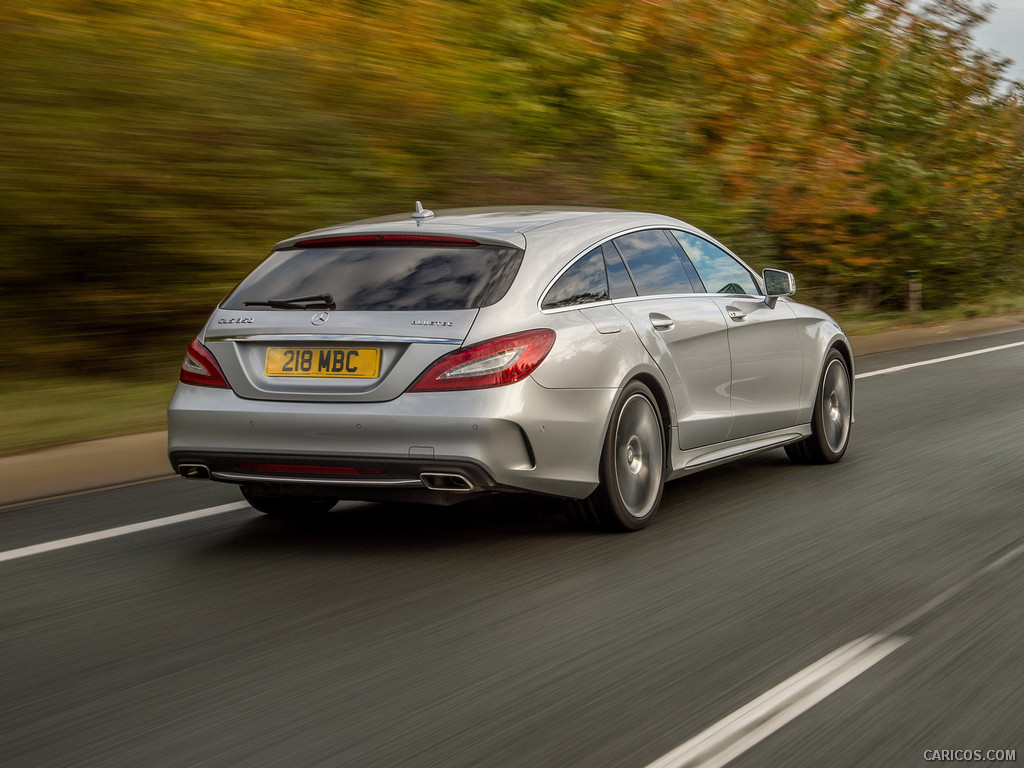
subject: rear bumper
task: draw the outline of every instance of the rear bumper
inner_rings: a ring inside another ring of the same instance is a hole
[[[598,485],[598,461],[615,390],[547,390],[529,378],[510,386],[486,390],[406,394],[385,403],[341,403],[244,400],[231,391],[179,384],[168,409],[168,451],[172,466],[181,474],[240,484],[260,483],[295,491],[355,499],[404,499],[448,503],[438,493],[463,499],[466,493],[515,490],[584,498]],[[430,489],[437,482],[423,475],[451,475],[461,479],[439,480],[442,490]]]
[[[222,453],[209,451],[189,452],[177,451],[170,454],[171,465],[184,477],[258,487],[262,495],[277,495],[287,493],[291,495],[330,496],[349,499],[426,502],[445,505],[463,500],[468,496],[491,492],[517,490],[499,486],[481,466],[466,460],[397,459],[393,457],[353,457],[341,459],[320,456]]]

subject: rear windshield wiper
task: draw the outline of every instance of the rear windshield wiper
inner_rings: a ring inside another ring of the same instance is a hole
[[[317,295],[282,299],[271,299],[263,301],[243,301],[244,306],[266,306],[279,309],[327,309],[332,310],[336,309],[336,304],[331,294],[325,293]]]

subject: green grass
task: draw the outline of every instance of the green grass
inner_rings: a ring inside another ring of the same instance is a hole
[[[907,312],[870,310],[852,310],[840,311],[833,313],[848,335],[868,335],[896,329],[934,325],[960,320],[1007,315],[1024,314],[1024,295],[998,295],[989,298],[985,301],[951,305],[943,308],[911,313]]]
[[[144,382],[90,378],[14,382],[0,381],[0,411],[3,415],[0,433],[0,456],[62,444],[109,436],[165,429],[166,408],[176,383],[176,376],[160,381]]]
[[[88,377],[56,378],[34,381],[0,381],[0,413],[4,414],[0,431],[0,456],[84,440],[164,429],[166,408],[176,383],[177,370],[160,370],[159,378],[149,381],[134,381]],[[903,312],[857,311],[835,313],[849,335],[867,335],[900,328],[931,325],[969,318],[1024,314],[1024,296],[999,296],[984,303],[966,304],[912,314]]]

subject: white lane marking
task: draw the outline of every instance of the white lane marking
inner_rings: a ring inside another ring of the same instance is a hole
[[[852,642],[812,664],[649,765],[645,768],[709,768],[723,766],[855,678],[910,639],[896,634],[953,598],[981,578],[1001,568],[1024,554],[1024,543],[1019,545],[963,579],[935,598],[907,614],[879,633]]]
[[[1024,544],[1020,544],[994,561],[968,576],[922,606],[909,613],[882,632],[883,636],[894,634],[901,631],[908,625],[934,610],[957,595],[978,580],[1004,566],[1024,553]]]
[[[837,690],[904,644],[909,638],[874,635],[862,638],[842,647],[799,672],[659,759],[649,764],[646,768],[716,768],[726,764]]]
[[[235,502],[171,516],[118,527],[72,537],[29,546],[0,553],[0,563],[52,551],[166,526],[248,508],[247,502]]]
[[[1024,341],[1023,341],[973,351],[954,355],[907,364],[859,374],[855,374],[855,379],[859,379],[894,373],[918,367],[936,364],[939,363],[1017,347],[1024,346]]]

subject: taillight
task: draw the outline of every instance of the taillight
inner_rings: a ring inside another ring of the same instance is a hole
[[[222,371],[209,350],[195,338],[189,346],[182,364],[179,378],[181,382],[198,386],[221,388],[230,388]]]
[[[411,392],[476,389],[503,386],[520,380],[531,374],[545,358],[555,342],[555,332],[549,329],[538,329],[492,339],[449,353],[424,372],[410,388]]]

